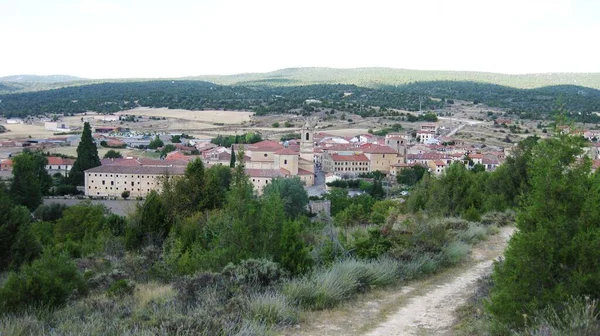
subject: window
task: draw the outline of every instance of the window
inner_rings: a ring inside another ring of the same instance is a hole
[[[131,182],[131,186],[134,186],[134,182]]]
[[[111,181],[111,186],[114,185],[114,181]]]
[[[305,138],[306,141],[310,140],[309,139],[309,134],[307,131]]]
[[[268,154],[266,153],[265,152],[264,157],[267,157]]]
[[[284,160],[284,164],[287,164],[287,160]]]
[[[105,180],[102,180],[102,185],[105,185]]]

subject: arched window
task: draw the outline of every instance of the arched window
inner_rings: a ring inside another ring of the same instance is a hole
[[[309,134],[307,131],[305,139],[308,141],[309,139]]]

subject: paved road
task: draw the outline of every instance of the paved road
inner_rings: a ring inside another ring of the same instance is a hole
[[[317,175],[315,179],[315,184],[312,186],[307,188],[307,192],[309,196],[320,196],[326,192],[325,187],[326,187],[325,182],[325,174],[321,170],[317,170]]]

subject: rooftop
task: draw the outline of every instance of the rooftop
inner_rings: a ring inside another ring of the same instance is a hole
[[[363,161],[367,162],[370,160],[363,154],[344,155],[336,154],[331,154],[332,159],[335,161]]]
[[[179,166],[166,167],[150,166],[130,166],[108,165],[103,165],[97,167],[86,170],[85,173],[103,173],[126,174],[137,174],[160,175],[183,175],[185,171],[185,167]]]

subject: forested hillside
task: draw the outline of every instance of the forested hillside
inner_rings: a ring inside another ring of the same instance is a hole
[[[260,87],[223,86],[201,81],[148,81],[126,83],[108,83],[79,86],[35,92],[0,95],[0,113],[6,116],[34,115],[48,113],[75,113],[89,111],[95,111],[105,113],[115,112],[140,106],[178,108],[194,110],[200,110],[205,108],[251,110],[261,113],[283,113],[293,109],[305,108],[308,113],[311,109],[305,105],[305,99],[314,99],[323,100],[325,105],[341,110],[350,111],[359,111],[359,105],[368,106],[394,107],[417,111],[419,107],[419,94],[362,88],[352,85],[318,85],[274,88]],[[426,99],[423,103],[423,109],[433,109],[441,107],[441,103]]]
[[[384,89],[405,93],[409,93],[433,97],[457,99],[484,103],[488,106],[507,109],[509,113],[518,114],[521,118],[534,119],[540,118],[540,115],[548,115],[555,109],[557,98],[563,102],[574,120],[588,122],[597,122],[598,116],[592,112],[600,112],[600,90],[580,86],[568,85],[550,86],[534,89],[518,89],[506,86],[473,82],[441,81],[419,82],[392,87],[391,85]]]
[[[378,115],[372,106],[418,111],[421,97],[423,110],[434,110],[443,108],[447,104],[430,98],[447,99],[449,103],[454,99],[465,100],[505,109],[509,113],[518,115],[522,118],[551,118],[556,101],[560,98],[574,120],[595,123],[600,119],[594,112],[600,111],[600,90],[569,85],[546,87],[535,89],[517,89],[504,86],[472,82],[439,81],[433,82],[421,82],[397,86],[387,86],[375,89],[342,84],[293,86],[224,86],[202,81],[165,80],[159,81],[125,82],[84,85],[41,91],[0,95],[0,114],[7,117],[56,113],[67,114],[91,111],[110,113],[142,106],[176,108],[195,110],[210,109],[251,110],[259,114],[282,113],[293,111],[309,114],[315,109],[306,103],[307,98],[321,101],[318,106],[359,114],[365,117]]]

